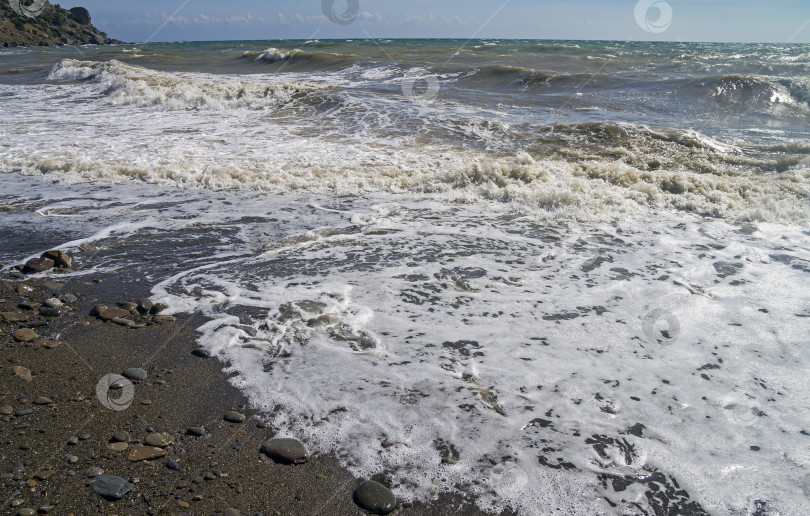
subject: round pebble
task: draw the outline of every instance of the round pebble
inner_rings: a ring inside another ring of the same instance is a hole
[[[309,454],[307,449],[301,442],[296,439],[286,438],[275,438],[264,442],[261,447],[262,452],[275,461],[290,464],[301,464],[307,462],[309,458]]]
[[[122,498],[135,487],[123,478],[109,475],[100,475],[90,482],[90,487],[99,495],[108,500],[118,500]]]
[[[240,423],[244,422],[246,418],[245,415],[235,411],[228,411],[224,416],[225,421],[233,423]]]
[[[19,342],[28,342],[32,341],[37,338],[37,334],[32,330],[28,328],[25,328],[17,330],[12,334],[14,339]]]
[[[194,436],[200,437],[200,436],[204,435],[205,431],[204,427],[189,427],[187,430],[187,434]]]
[[[129,444],[125,442],[115,442],[108,445],[107,449],[114,452],[120,452],[126,450],[129,446]]]
[[[354,492],[354,499],[355,503],[364,509],[375,514],[384,515],[391,513],[396,507],[396,498],[390,490],[375,481],[367,480],[362,483]]]
[[[64,304],[59,299],[55,298],[49,298],[43,302],[44,305],[51,308],[57,308],[62,306]]]
[[[131,380],[135,380],[142,381],[147,378],[147,373],[144,369],[140,368],[129,368],[122,372],[123,376]]]
[[[125,431],[118,431],[113,434],[111,441],[114,442],[122,442],[126,443],[130,441],[130,437],[128,433]]]
[[[163,433],[152,433],[147,436],[144,442],[150,446],[165,448],[172,443],[172,439],[167,434]]]
[[[85,476],[89,478],[91,478],[104,474],[104,472],[101,468],[95,467],[91,467],[86,470],[85,471]]]

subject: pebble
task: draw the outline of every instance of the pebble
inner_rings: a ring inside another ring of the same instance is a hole
[[[127,443],[130,441],[130,437],[128,433],[125,431],[118,431],[113,434],[113,435],[111,439],[112,442],[122,442]]]
[[[68,454],[66,458],[69,463],[73,464],[77,463],[79,459],[77,456]]]
[[[125,442],[115,442],[108,445],[107,449],[113,452],[120,452],[126,450],[129,446],[129,444]]]
[[[165,448],[173,442],[170,436],[164,433],[159,433],[155,432],[148,435],[144,442],[148,445],[156,447]]]
[[[137,306],[137,309],[140,313],[145,314],[149,313],[153,305],[151,301],[147,300],[143,299],[145,300],[140,300]]]
[[[189,427],[186,432],[190,435],[199,437],[204,435],[205,431],[204,427]]]
[[[37,338],[37,334],[32,330],[28,328],[25,328],[17,330],[12,334],[14,339],[19,342],[29,342],[34,340]]]
[[[168,309],[168,305],[161,303],[157,303],[152,306],[149,311],[150,314],[156,315],[167,309]]]
[[[49,298],[42,303],[47,307],[53,308],[57,308],[63,306],[63,305],[62,301],[57,298]]]
[[[42,396],[37,398],[32,402],[36,405],[48,405],[52,403],[53,401],[51,398]]]
[[[384,515],[391,513],[396,507],[396,498],[390,490],[375,481],[367,480],[360,484],[354,493],[354,499],[355,503],[364,509],[375,514]]]
[[[123,376],[131,380],[137,380],[142,381],[147,378],[147,373],[144,369],[140,368],[129,368],[122,372]]]
[[[28,285],[23,284],[19,284],[16,288],[16,292],[19,294],[25,294],[30,293],[34,291],[34,289]]]
[[[131,448],[128,458],[129,461],[134,462],[164,457],[167,453],[165,449],[156,447],[148,446],[136,445]]]
[[[42,254],[41,258],[51,259],[56,267],[71,268],[71,258],[65,253],[61,251],[55,250],[49,250]]]
[[[52,259],[48,258],[34,258],[27,261],[24,266],[22,272],[26,274],[41,273],[49,270],[54,267],[55,263]]]
[[[118,318],[124,318],[130,315],[129,311],[121,309],[115,308],[110,308],[103,305],[97,305],[96,309],[94,309],[98,317],[104,320],[112,320]]]
[[[180,465],[174,460],[168,460],[166,463],[166,467],[169,469],[177,471],[181,470],[180,469]]]
[[[39,312],[43,317],[50,317],[57,318],[62,316],[65,312],[65,308],[52,307],[47,308],[41,308]]]
[[[202,358],[209,358],[213,355],[206,349],[202,348],[199,348],[192,351],[192,355]]]
[[[32,310],[32,311],[37,309],[41,306],[40,303],[38,303],[31,301],[24,301],[20,303],[19,302],[18,307],[23,309]]]
[[[134,321],[120,317],[118,317],[110,319],[110,321],[116,324],[127,327],[134,327],[137,325]]]
[[[61,298],[63,302],[68,303],[73,303],[77,301],[78,299],[76,295],[69,293],[67,294],[66,294]]]
[[[245,415],[235,411],[228,411],[224,416],[224,420],[228,422],[235,423],[241,423],[245,421]]]
[[[31,409],[20,409],[14,413],[14,416],[17,417],[25,416],[30,414],[34,411]]]
[[[0,316],[8,322],[16,323],[17,322],[27,322],[29,318],[24,314],[13,312],[1,312]]]
[[[64,342],[57,340],[48,339],[41,342],[41,346],[42,346],[48,349],[53,349],[61,345]]]
[[[33,509],[29,508],[20,508],[16,514],[19,516],[34,516],[37,514],[36,513]]]
[[[188,508],[190,507],[189,503],[182,500],[178,501],[178,506],[182,508]]]
[[[137,305],[136,303],[128,302],[121,302],[123,303],[119,303],[119,307],[130,312],[131,313],[137,309]]]
[[[165,323],[174,322],[177,320],[176,317],[171,316],[157,315],[153,317],[153,321],[159,323]]]
[[[82,434],[78,436],[78,439],[84,441],[88,440],[90,437],[90,435],[88,434]]]
[[[78,438],[74,436],[75,437],[71,437],[67,440],[67,444],[70,445],[77,445],[79,440]]]
[[[3,405],[5,406],[0,407],[0,415],[7,415],[5,416],[12,415],[14,412],[14,408],[8,405]]]
[[[261,451],[273,460],[289,464],[301,464],[307,462],[309,458],[309,454],[307,449],[301,442],[296,439],[286,438],[275,438],[264,442],[261,447]]]
[[[104,472],[101,468],[95,467],[91,467],[86,470],[85,471],[85,476],[89,478],[92,478],[104,474]]]
[[[32,382],[32,377],[31,370],[25,367],[21,366],[14,366],[13,369],[14,374],[19,377],[28,382]]]
[[[135,487],[122,477],[107,475],[98,475],[95,479],[90,482],[91,488],[98,494],[104,498],[110,500],[118,500],[122,498]]]
[[[34,477],[39,480],[46,480],[55,474],[56,474],[56,470],[45,470],[35,473]]]

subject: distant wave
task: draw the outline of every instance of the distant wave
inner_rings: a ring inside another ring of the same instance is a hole
[[[459,82],[474,87],[480,87],[486,89],[529,89],[537,87],[562,86],[572,85],[577,86],[593,83],[603,85],[616,79],[600,73],[566,73],[547,70],[539,70],[518,66],[495,64],[473,68],[470,73],[460,79]]]
[[[279,106],[326,87],[310,83],[290,82],[279,82],[264,84],[243,81],[223,80],[212,80],[210,75],[203,77],[187,74],[161,72],[112,60],[104,62],[96,62],[64,59],[51,70],[49,81],[88,81],[102,86],[102,94],[114,104],[145,106],[151,106],[168,110],[224,110],[240,108],[261,109]]]
[[[726,74],[704,77],[688,81],[689,86],[700,90],[704,95],[708,95],[724,105],[730,107],[758,107],[789,106],[810,113],[810,77],[779,78],[757,75]]]
[[[260,52],[256,51],[245,51],[241,57],[250,59],[254,62],[275,63],[283,61],[292,64],[305,64],[310,65],[316,68],[345,65],[350,63],[358,55],[349,53],[332,53],[320,51],[314,51],[298,49],[280,49],[272,47]]]

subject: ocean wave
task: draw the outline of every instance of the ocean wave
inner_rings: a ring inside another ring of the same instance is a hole
[[[524,90],[537,87],[580,85],[593,82],[604,86],[612,77],[599,73],[583,72],[579,73],[566,73],[547,70],[538,70],[519,66],[496,64],[474,68],[471,72],[458,81],[474,87],[495,88],[514,88]]]
[[[64,59],[50,71],[48,79],[52,81],[86,81],[100,86],[102,95],[115,105],[134,105],[144,107],[153,107],[169,110],[225,110],[242,108],[253,109],[264,109],[280,106],[319,90],[327,86],[298,82],[277,82],[264,84],[239,80],[213,80],[208,76],[202,77],[198,75],[161,72],[113,60],[102,62],[82,61],[70,59]]]
[[[305,141],[293,146],[297,153],[279,152],[237,156],[204,153],[182,159],[158,153],[145,159],[135,148],[105,151],[95,156],[75,155],[64,149],[2,160],[2,168],[38,174],[52,174],[70,181],[133,180],[180,187],[278,192],[306,191],[360,196],[371,192],[425,196],[443,201],[466,203],[493,201],[556,217],[592,220],[611,220],[628,215],[640,215],[649,209],[673,209],[737,221],[808,221],[807,199],[810,195],[810,168],[798,165],[801,155],[780,170],[768,160],[757,161],[734,147],[692,131],[611,124],[601,126],[585,124],[549,127],[543,141],[514,154],[423,146],[382,154],[319,141],[308,146]],[[491,131],[507,131],[509,127],[484,127]],[[572,146],[572,139],[582,142]]]
[[[724,107],[732,108],[739,107],[763,107],[786,106],[799,110],[804,113],[810,112],[810,80],[805,77],[781,78],[757,75],[726,74],[690,80],[688,85],[698,89],[718,102]]]
[[[241,57],[249,59],[256,63],[271,63],[286,62],[290,64],[303,64],[310,65],[317,68],[325,67],[347,65],[358,55],[349,53],[334,53],[319,51],[302,50],[297,48],[293,49],[280,49],[273,47],[260,52],[256,51],[245,51]]]

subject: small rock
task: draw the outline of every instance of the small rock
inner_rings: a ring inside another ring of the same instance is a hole
[[[153,306],[152,302],[147,299],[143,299],[138,301],[137,309],[140,313],[145,315],[149,313]]]
[[[33,311],[33,310],[37,310],[41,305],[41,304],[36,302],[30,301],[24,301],[18,304],[19,309],[20,308]]]
[[[150,308],[149,313],[153,315],[156,315],[167,309],[168,309],[168,305],[162,303],[159,303],[155,304]]]
[[[36,514],[37,513],[33,510],[35,509],[27,508],[20,508],[16,514],[19,516],[35,516]]]
[[[31,409],[20,409],[14,413],[14,416],[17,417],[25,416],[30,414],[34,411]]]
[[[182,508],[188,508],[190,507],[189,503],[182,500],[179,500],[178,502],[178,506]]]
[[[135,487],[123,478],[110,475],[100,475],[90,482],[91,488],[99,495],[108,500],[118,500],[122,498]]]
[[[375,481],[367,480],[362,483],[354,492],[354,499],[355,503],[364,509],[375,514],[384,515],[391,513],[396,507],[396,498],[390,490]]]
[[[177,320],[176,317],[170,316],[161,315],[157,315],[153,317],[153,321],[159,323],[165,323],[174,322]]]
[[[53,318],[61,317],[65,312],[65,308],[51,307],[46,308],[41,308],[39,312],[41,316],[48,317],[55,317]]]
[[[14,366],[13,369],[14,374],[19,377],[28,382],[32,382],[32,377],[31,370],[25,367],[21,366]]]
[[[74,455],[68,454],[66,458],[67,460],[70,464],[74,464],[78,462],[79,459],[80,458]]]
[[[123,376],[131,380],[136,380],[141,381],[146,380],[147,376],[147,372],[141,368],[129,368],[122,372]]]
[[[168,446],[173,442],[170,436],[164,433],[159,433],[155,432],[148,435],[144,442],[148,445],[156,447],[164,448]]]
[[[43,302],[43,306],[44,305],[51,308],[57,308],[63,306],[63,305],[62,301],[56,298],[49,298]]]
[[[228,411],[224,416],[224,420],[231,423],[240,423],[244,422],[246,418],[245,415],[235,411]]]
[[[14,323],[19,322],[26,322],[30,319],[27,315],[19,313],[11,312],[2,312],[0,315],[5,321]]]
[[[14,412],[14,408],[8,405],[3,405],[5,406],[0,407],[0,415],[8,416],[13,414]]]
[[[187,434],[199,437],[204,435],[205,431],[204,427],[189,427],[187,430]]]
[[[169,460],[165,463],[167,468],[175,471],[179,471],[180,469],[180,465],[174,460]]]
[[[24,284],[18,284],[15,290],[18,294],[22,295],[30,293],[34,291],[34,289],[28,285]]]
[[[18,330],[13,333],[13,337],[16,341],[21,342],[29,342],[34,340],[37,338],[37,334],[32,330],[28,328],[23,328]]]
[[[104,472],[101,468],[95,467],[89,467],[84,473],[86,477],[91,478],[104,474]]]
[[[118,317],[109,320],[116,324],[127,327],[135,327],[136,323],[133,321],[129,319]]]
[[[192,355],[202,358],[209,358],[213,355],[206,349],[202,348],[199,348],[192,351]]]
[[[301,442],[296,439],[286,438],[275,438],[264,442],[261,447],[261,451],[266,455],[275,461],[290,464],[301,464],[307,462],[309,458],[309,454],[307,449]]]
[[[36,405],[48,405],[54,402],[53,401],[50,397],[48,397],[42,396],[37,398],[32,402]]]
[[[112,442],[122,442],[127,443],[130,441],[130,437],[128,433],[125,431],[118,431],[113,434],[113,435],[111,439]]]
[[[61,251],[55,250],[49,250],[42,254],[41,258],[45,259],[49,259],[54,262],[54,266],[62,268],[71,268],[71,259],[68,255]]]
[[[107,446],[107,450],[114,452],[120,452],[126,450],[129,446],[129,444],[125,442],[113,442]]]
[[[62,301],[66,303],[74,303],[78,300],[77,296],[71,293],[69,293],[62,296]]]
[[[128,458],[131,462],[154,459],[163,457],[167,454],[166,449],[149,446],[136,445],[131,448]]]
[[[45,506],[40,506],[37,511],[41,514],[49,514],[54,508],[54,506],[48,505],[43,505]]]
[[[27,261],[24,266],[22,271],[24,274],[28,274],[41,273],[50,270],[54,267],[55,263],[52,259],[48,258],[34,258]]]
[[[36,473],[35,473],[34,477],[39,480],[43,481],[46,480],[55,474],[56,474],[56,470],[44,470]]]
[[[128,302],[121,302],[123,303],[119,303],[119,307],[130,312],[131,313],[137,309],[137,305],[136,303]]]
[[[112,320],[118,318],[124,318],[130,315],[129,311],[117,308],[110,308],[103,305],[97,305],[98,306],[95,308],[104,307],[98,310],[93,309],[98,317],[104,320]]]
[[[67,442],[68,445],[74,446],[78,444],[79,440],[77,437],[73,436],[68,439]]]
[[[53,349],[61,345],[63,342],[58,340],[46,339],[40,339],[33,343],[35,346],[39,346],[44,347],[48,349]]]

